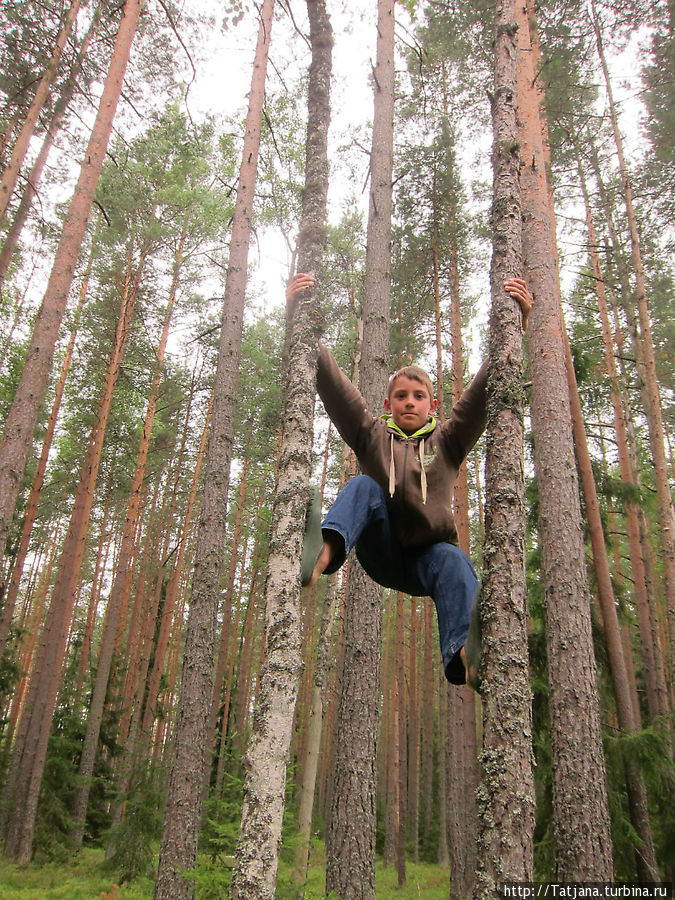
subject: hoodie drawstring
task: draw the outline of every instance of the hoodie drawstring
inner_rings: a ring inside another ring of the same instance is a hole
[[[421,468],[421,475],[420,473],[422,502],[425,506],[427,499],[427,479],[424,462],[425,439],[421,437],[419,445],[418,452]],[[390,434],[390,454],[389,477],[389,492],[390,498],[394,496],[396,481],[394,455],[394,433]]]
[[[419,447],[419,456],[421,468],[421,491],[423,504],[426,504],[427,496],[427,478],[424,465],[424,455],[425,443],[424,438],[421,437]]]
[[[390,457],[389,480],[389,493],[390,497],[393,497],[395,490],[395,475],[394,452],[394,435],[390,433]]]

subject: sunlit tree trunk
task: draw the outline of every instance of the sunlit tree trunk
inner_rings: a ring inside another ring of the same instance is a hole
[[[518,132],[516,111],[517,95],[516,3],[498,0],[495,11],[493,127],[493,251],[491,273],[492,308],[490,318],[484,567],[481,603],[483,649],[482,680],[485,703],[481,778],[478,790],[478,863],[473,897],[498,898],[503,881],[533,881],[534,786],[532,773],[531,710],[526,628],[524,487],[523,482],[523,411],[521,315],[516,303],[504,292],[504,281],[521,273],[522,262]]]
[[[4,550],[40,410],[48,383],[54,351],[62,318],[65,310],[79,253],[108,143],[136,28],[144,0],[126,0],[124,9],[97,113],[74,194],[67,213],[46,291],[34,325],[21,378],[5,423],[3,442],[0,451],[0,554]]]

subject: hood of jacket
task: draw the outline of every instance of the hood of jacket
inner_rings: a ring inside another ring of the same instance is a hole
[[[385,422],[390,433],[389,478],[389,496],[393,498],[396,487],[396,474],[395,465],[394,442],[398,437],[408,441],[418,440],[417,451],[420,463],[420,483],[422,498],[422,503],[426,505],[427,495],[427,480],[424,461],[425,449],[425,439],[435,430],[437,422],[435,416],[430,416],[426,423],[414,433],[408,434],[396,424],[391,414],[385,414],[381,417]]]

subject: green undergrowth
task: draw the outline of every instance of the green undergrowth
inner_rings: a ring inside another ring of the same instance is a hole
[[[68,863],[34,863],[26,867],[18,866],[0,858],[0,897],[4,900],[152,900],[153,882],[147,878],[138,878],[127,884],[118,884],[103,864],[103,851],[87,848]],[[378,862],[376,876],[376,897],[380,900],[414,900],[447,900],[449,892],[449,873],[446,869],[430,864],[408,864],[406,886],[398,888],[396,870],[392,866],[385,868]],[[325,871],[318,852],[316,862],[310,868],[304,895],[306,900],[324,900]],[[292,886],[289,866],[281,862],[276,900],[293,900],[298,897],[297,889]],[[197,900],[208,897],[227,898],[227,887],[221,881],[221,887],[211,891],[198,889]]]

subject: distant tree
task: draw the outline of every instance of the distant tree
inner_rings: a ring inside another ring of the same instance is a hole
[[[127,0],[117,36],[97,113],[75,191],[69,207],[44,298],[36,319],[21,378],[5,423],[0,458],[0,556],[4,556],[6,543],[32,442],[41,404],[44,399],[60,325],[64,314],[82,241],[109,140],[136,29],[144,0]]]

